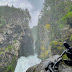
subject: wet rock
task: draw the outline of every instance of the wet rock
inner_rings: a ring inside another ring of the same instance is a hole
[[[45,71],[45,69],[50,61],[54,62],[59,56],[60,55],[56,55],[51,57],[50,58],[43,61],[39,64],[31,67],[29,68],[28,69],[26,72],[48,72],[50,71]],[[59,66],[59,72],[72,72],[72,67],[68,66],[69,65],[64,64],[61,62]]]
[[[19,52],[20,54],[18,55],[22,56],[26,56],[26,57],[30,55],[33,55],[34,54],[33,45],[33,40],[31,36],[29,36],[25,35],[24,37],[23,35],[20,46],[21,50]]]

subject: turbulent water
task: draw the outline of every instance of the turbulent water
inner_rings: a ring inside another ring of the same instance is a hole
[[[37,58],[37,55],[32,55],[34,56],[23,57],[23,56],[19,58],[14,72],[26,72],[27,69],[32,66],[41,62],[41,60]]]

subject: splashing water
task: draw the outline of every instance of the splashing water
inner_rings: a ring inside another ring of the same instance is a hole
[[[41,60],[37,58],[37,57],[36,53],[35,55],[26,57],[23,57],[23,56],[19,58],[14,72],[26,72],[27,69],[32,66],[41,62]]]

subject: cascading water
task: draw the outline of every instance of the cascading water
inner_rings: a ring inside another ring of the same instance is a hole
[[[35,39],[34,41],[34,55],[35,53]]]
[[[16,67],[14,72],[26,72],[27,69],[32,66],[40,63],[41,61],[39,58],[38,59],[36,54],[32,55],[31,57],[31,55],[27,57],[25,57],[23,56],[18,59]],[[35,41],[34,43],[34,54],[35,52]]]
[[[19,58],[14,72],[26,72],[27,69],[32,66],[41,62],[41,60],[37,58],[37,55],[32,56],[24,57],[23,56]]]

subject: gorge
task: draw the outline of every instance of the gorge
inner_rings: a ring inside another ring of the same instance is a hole
[[[63,42],[65,41],[72,46],[72,0],[44,0],[43,6],[41,10],[36,11],[28,2],[28,4],[25,2],[26,3],[28,8],[23,8],[15,7],[15,5],[9,6],[8,4],[6,5],[0,6],[0,72],[24,72],[28,71],[35,69],[35,71],[34,72],[43,72],[43,70],[41,71],[40,70],[45,68],[46,65],[44,65],[48,62],[48,58],[49,58],[53,57],[53,55],[60,55],[65,49],[64,45],[63,47]],[[29,27],[31,22],[32,19],[34,24],[38,23],[37,24],[37,25],[32,27],[32,28]],[[64,67],[66,66],[63,64],[62,63],[61,67],[71,69],[69,66]],[[65,55],[61,58],[66,59],[68,59],[69,58]],[[37,12],[37,13],[35,16],[34,13]],[[37,9],[39,5],[37,6],[36,4]],[[20,1],[24,1],[26,0],[22,0]],[[36,21],[38,18],[38,22]],[[11,2],[9,0],[7,1]],[[33,11],[35,11],[35,12],[31,12]],[[35,1],[34,4],[35,6]],[[18,1],[20,0],[16,0]],[[22,5],[24,5],[23,3]],[[31,9],[29,9],[30,7]],[[32,9],[32,11],[30,10]],[[32,3],[32,0],[31,1]],[[38,4],[38,1],[37,2]],[[32,15],[34,16],[31,16]],[[55,56],[54,57],[55,58]]]

